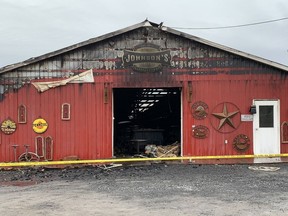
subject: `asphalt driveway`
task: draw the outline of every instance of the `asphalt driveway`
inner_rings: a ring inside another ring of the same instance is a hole
[[[275,215],[280,216],[288,215],[288,167],[286,163],[258,165],[206,165],[184,164],[160,164],[133,166],[129,165],[121,166],[92,166],[76,168],[57,169],[45,168],[30,168],[6,171],[0,171],[0,209],[1,215],[9,216],[22,215],[54,215],[68,216],[91,215],[121,215],[126,216],[133,215],[220,215],[242,216],[257,215]]]

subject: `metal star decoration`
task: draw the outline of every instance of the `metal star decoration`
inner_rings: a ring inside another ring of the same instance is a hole
[[[219,119],[220,119],[219,126],[218,125],[218,130],[219,130],[226,124],[230,125],[231,127],[235,129],[235,127],[233,123],[232,119],[238,112],[239,114],[239,110],[237,111],[231,112],[229,113],[227,109],[226,103],[224,103],[223,112],[221,113],[212,113],[212,115]]]

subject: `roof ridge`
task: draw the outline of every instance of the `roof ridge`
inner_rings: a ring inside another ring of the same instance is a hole
[[[110,38],[142,27],[157,27],[161,30],[168,33],[176,35],[210,46],[217,48],[230,53],[234,54],[268,65],[288,72],[288,66],[279,63],[257,56],[226,46],[186,33],[179,31],[169,27],[163,25],[163,21],[159,24],[149,21],[147,17],[145,20],[141,22],[127,27],[122,29],[118,30],[86,40],[51,52],[35,57],[33,57],[18,63],[8,65],[0,68],[0,74],[31,64],[35,63],[39,61],[59,55],[63,53],[71,51],[78,48]]]

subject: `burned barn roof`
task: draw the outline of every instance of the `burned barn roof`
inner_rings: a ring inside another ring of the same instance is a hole
[[[76,49],[95,43],[117,36],[139,28],[148,27],[150,26],[157,27],[159,30],[191,40],[212,47],[243,57],[264,64],[281,70],[288,71],[288,66],[263,58],[244,52],[213,42],[208,40],[191,35],[174,29],[169,27],[163,26],[163,23],[157,24],[152,22],[148,20],[143,21],[143,22],[121,29],[98,37],[92,38],[82,42],[48,53],[37,57],[33,57],[21,62],[5,66],[0,69],[0,73],[8,72],[19,68],[25,66],[53,57],[57,56]]]

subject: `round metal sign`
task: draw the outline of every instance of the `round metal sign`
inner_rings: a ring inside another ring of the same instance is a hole
[[[16,130],[16,124],[13,120],[7,119],[3,121],[1,125],[1,131],[5,134],[11,134],[15,132]]]
[[[201,101],[198,101],[196,102],[191,106],[192,112],[194,118],[199,120],[202,119],[206,118],[206,117],[208,114],[208,105],[205,103]]]
[[[43,133],[47,130],[48,126],[48,123],[46,122],[47,121],[41,118],[39,118],[33,121],[33,128],[34,132],[39,133]]]
[[[192,133],[193,137],[200,139],[202,139],[207,138],[209,134],[209,130],[206,126],[202,125],[198,125],[196,126],[192,129]]]
[[[240,134],[236,136],[233,141],[233,145],[236,150],[242,152],[246,151],[249,147],[250,145],[250,141],[249,137],[243,134]]]

